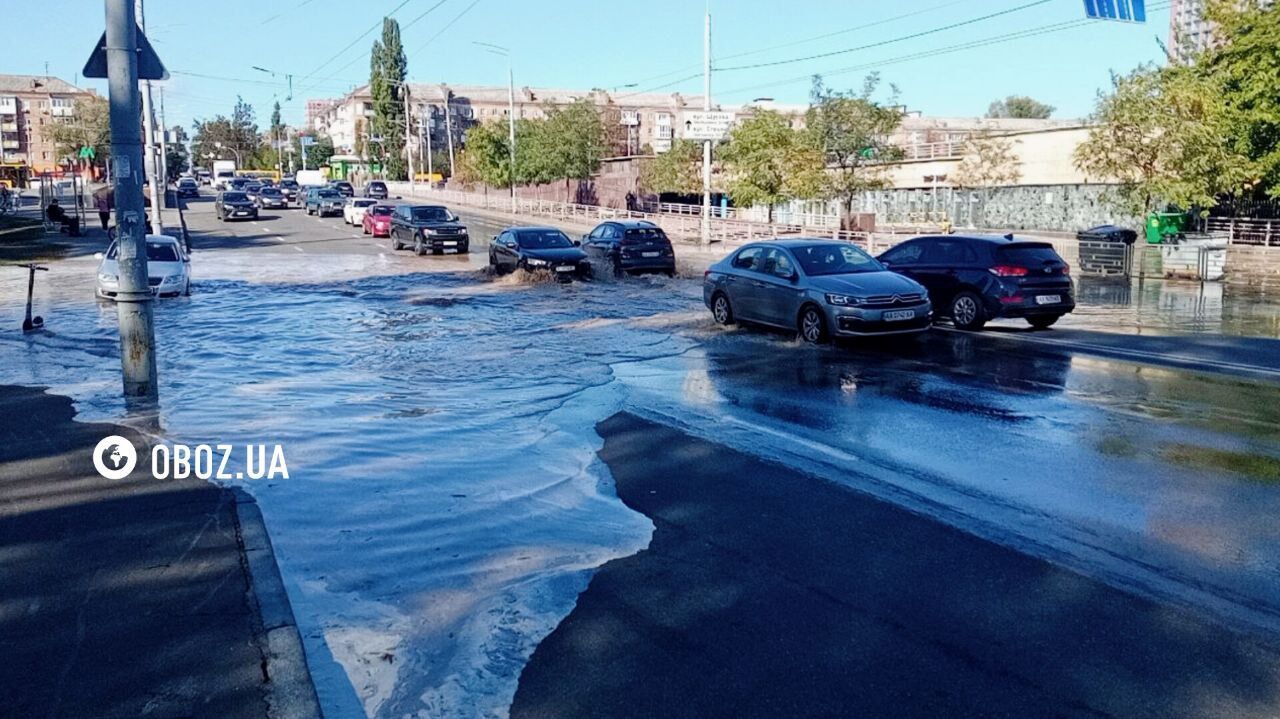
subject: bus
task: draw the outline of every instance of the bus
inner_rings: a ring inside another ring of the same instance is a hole
[[[0,184],[11,189],[22,189],[28,187],[30,175],[30,169],[25,162],[0,162]]]

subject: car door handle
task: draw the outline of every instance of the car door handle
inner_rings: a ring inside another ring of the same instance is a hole
[[[768,287],[767,283],[766,283],[759,281],[752,281],[752,285],[756,287],[763,288]]]

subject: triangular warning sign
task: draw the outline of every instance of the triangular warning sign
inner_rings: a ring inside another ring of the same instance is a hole
[[[137,63],[138,79],[143,80],[167,80],[169,75],[141,28],[136,28],[137,49],[138,55]],[[91,54],[81,74],[87,78],[95,78],[106,79],[108,76],[106,52],[106,33],[104,32]]]

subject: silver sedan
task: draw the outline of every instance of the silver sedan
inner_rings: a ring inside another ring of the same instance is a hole
[[[727,325],[739,320],[794,330],[807,342],[818,343],[836,337],[909,334],[923,332],[932,326],[932,308],[925,288],[913,280],[890,271],[858,247],[846,242],[815,239],[796,239],[747,244],[708,269],[704,277],[704,301],[718,323]]]

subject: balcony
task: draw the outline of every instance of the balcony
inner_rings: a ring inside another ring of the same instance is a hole
[[[0,148],[7,150],[16,150],[20,148],[20,141],[16,139],[7,139],[0,140]]]
[[[0,115],[16,115],[17,111],[17,103],[15,97],[0,97]]]
[[[16,133],[18,130],[17,123],[12,121],[7,122],[0,122],[0,133]]]
[[[943,142],[921,143],[909,144],[902,147],[903,155],[903,160],[918,160],[951,159],[964,157],[966,141],[947,141]]]

